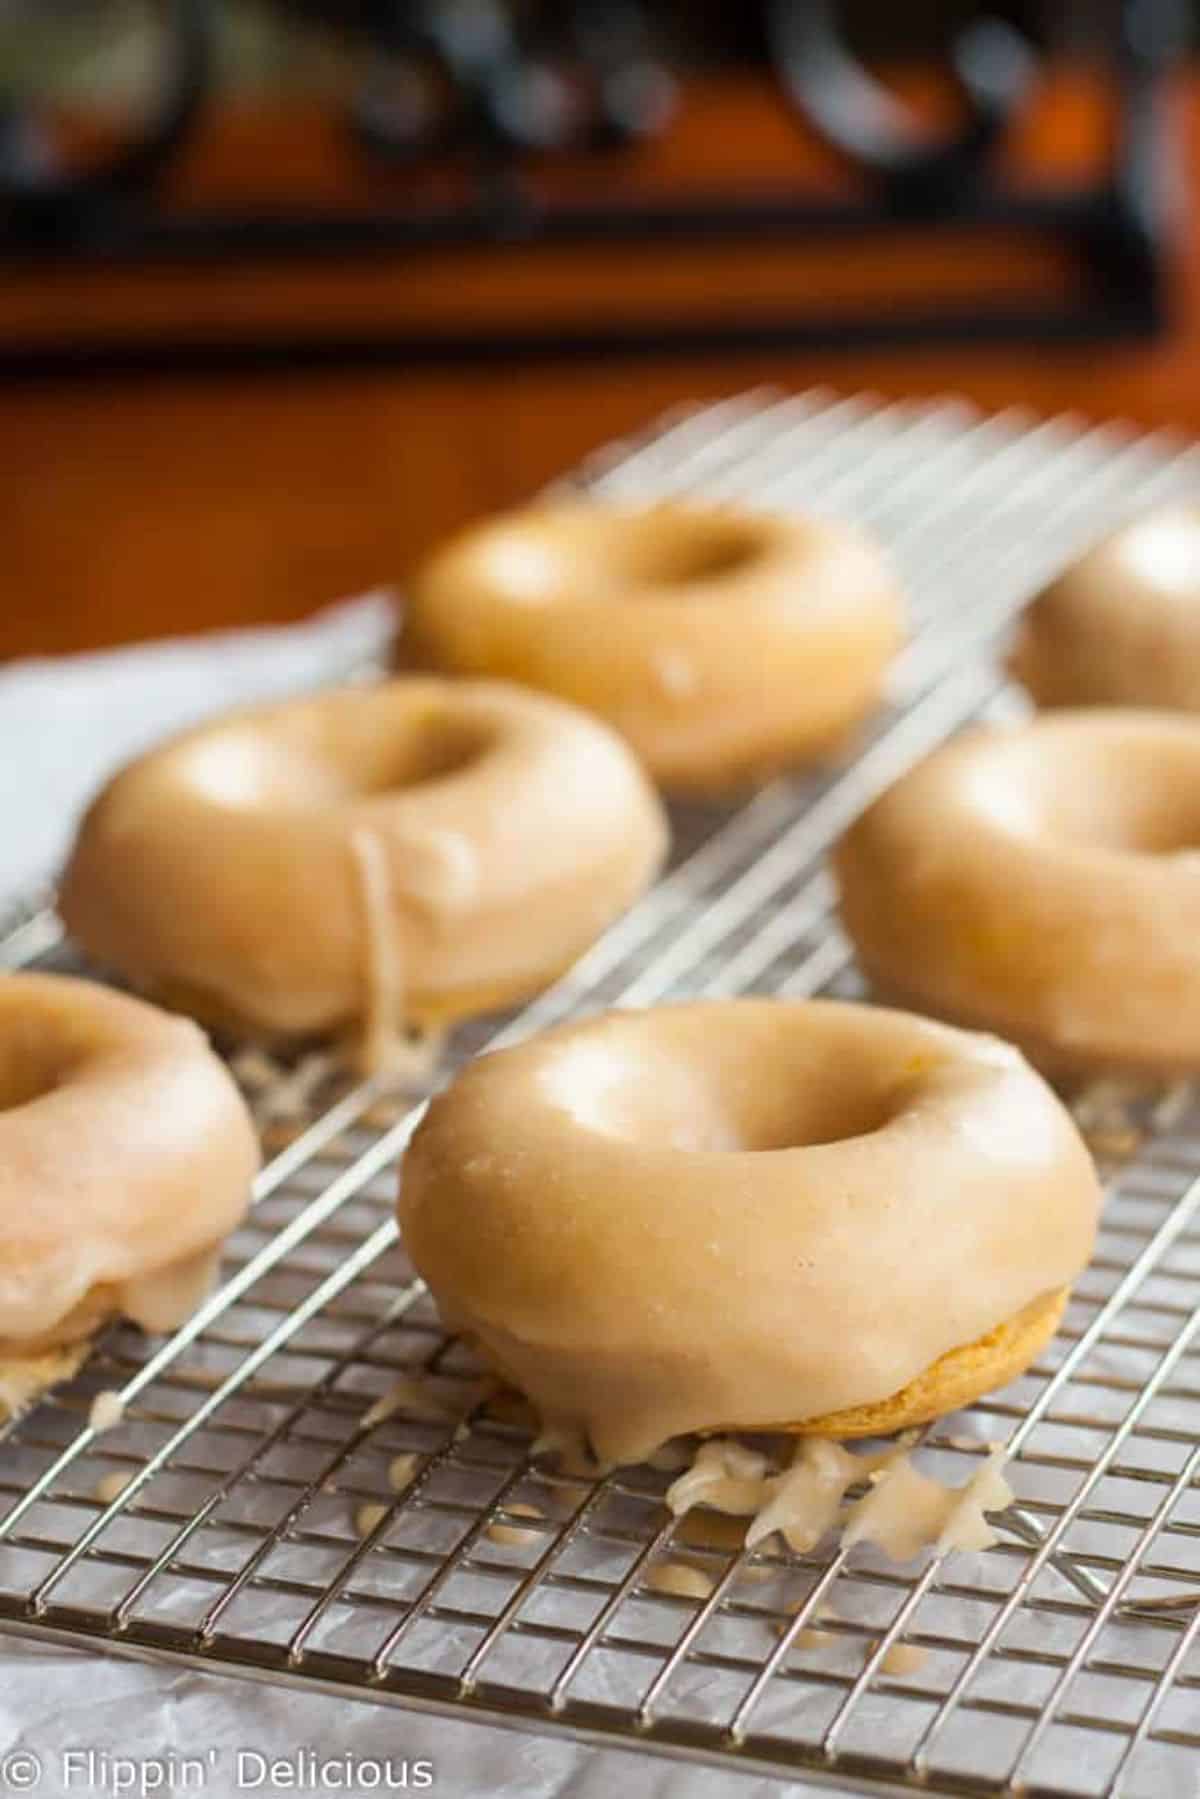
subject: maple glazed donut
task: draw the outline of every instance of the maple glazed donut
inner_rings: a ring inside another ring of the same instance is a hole
[[[404,1022],[436,1022],[491,1008],[546,984],[575,959],[652,878],[665,851],[666,831],[660,803],[627,747],[599,722],[556,701],[500,683],[458,683],[409,677],[240,712],[192,730],[132,763],[104,789],[85,819],[62,886],[60,910],[76,939],[152,993],[209,1020],[284,1038],[354,1027],[363,1033],[368,1064],[385,1061]]]
[[[429,1108],[402,1163],[399,1214],[404,1241],[449,1327],[474,1341],[488,1362],[535,1403],[549,1429],[582,1430],[602,1461],[636,1461],[673,1434],[720,1429],[772,1429],[853,1436],[891,1431],[941,1414],[1014,1377],[1053,1335],[1070,1285],[1091,1254],[1099,1195],[1092,1162],[1066,1110],[1013,1047],[905,1014],[836,1002],[709,1001],[598,1016],[475,1060]]]
[[[259,1156],[255,1132],[235,1084],[194,1024],[89,981],[56,975],[14,974],[0,979],[0,1415],[17,1411],[39,1391],[74,1371],[92,1335],[107,1319],[121,1314],[153,1332],[174,1328],[190,1315],[212,1282],[219,1244],[245,1213]]]
[[[896,584],[873,545],[845,524],[676,501],[640,508],[574,501],[505,514],[462,533],[432,558],[414,581],[399,650],[406,664],[465,675],[499,675],[548,691],[600,714],[629,741],[658,782],[676,791],[720,790],[826,751],[837,744],[879,699],[886,667],[901,643],[903,609]]]
[[[1020,1044],[1039,1065],[1065,1074],[1101,1068],[1132,1073],[1184,1073],[1200,1064],[1200,719],[1119,709],[1044,713],[1028,725],[975,728],[941,749],[882,796],[848,832],[835,854],[843,917],[863,968],[883,996],[965,1024],[991,1028]]]
[[[1175,505],[1145,515],[1105,538],[1069,566],[1036,597],[1019,622],[1009,667],[1039,706],[1111,705],[1160,707],[1185,711],[1200,711],[1200,507]]]

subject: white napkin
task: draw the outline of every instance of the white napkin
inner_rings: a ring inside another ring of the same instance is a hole
[[[296,626],[248,630],[161,641],[67,658],[17,661],[0,666],[0,898],[8,899],[52,877],[69,844],[78,815],[98,786],[121,763],[173,730],[237,704],[278,698],[348,674],[384,654],[395,625],[395,610],[387,595],[381,592],[335,606]]]

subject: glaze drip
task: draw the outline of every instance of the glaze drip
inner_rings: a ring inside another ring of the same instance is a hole
[[[808,1553],[835,1529],[843,1549],[861,1542],[873,1544],[894,1561],[908,1561],[930,1547],[940,1554],[989,1548],[997,1538],[984,1513],[1006,1510],[1015,1495],[1001,1471],[1007,1452],[998,1444],[970,1480],[960,1487],[948,1486],[919,1471],[911,1461],[912,1433],[878,1451],[855,1453],[833,1440],[811,1437],[797,1443],[789,1469],[775,1473],[766,1457],[727,1438],[703,1443],[690,1469],[673,1483],[665,1495],[668,1508],[678,1516],[698,1505],[752,1519],[745,1531],[745,1547],[749,1551],[778,1530],[795,1553]],[[867,1482],[868,1491],[848,1506],[845,1494]]]
[[[363,931],[363,1000],[361,1034],[358,1047],[359,1060],[365,1074],[383,1072],[402,1061],[406,1052],[404,1008],[405,995],[403,961],[389,858],[380,837],[363,827],[357,827],[349,835],[361,908]]]
[[[183,1258],[163,1268],[126,1280],[118,1289],[116,1309],[148,1333],[156,1334],[176,1329],[190,1316],[210,1293],[215,1283],[220,1261],[220,1248],[205,1248],[196,1255]]]
[[[873,1543],[894,1561],[909,1561],[931,1546],[937,1553],[989,1549],[997,1537],[984,1512],[1005,1510],[1015,1497],[1001,1471],[1006,1453],[1002,1445],[994,1448],[976,1474],[963,1487],[947,1487],[916,1470],[906,1454],[875,1473],[873,1488],[852,1508],[841,1537],[844,1548],[864,1540]]]

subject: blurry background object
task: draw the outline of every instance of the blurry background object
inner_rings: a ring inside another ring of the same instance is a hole
[[[936,58],[893,88],[872,73],[847,24],[858,8],[832,0],[762,0],[745,43],[707,42],[647,0],[360,0],[302,84],[283,79],[283,101],[238,103],[236,24],[256,15],[212,0],[168,0],[146,7],[49,0],[22,55],[29,97],[9,93],[0,141],[5,251],[52,255],[86,278],[99,266],[152,264],[160,305],[140,320],[32,314],[6,332],[5,359],[49,368],[338,358],[453,356],[745,344],[1148,332],[1159,322],[1161,198],[1170,160],[1160,127],[1159,80],[1180,45],[1179,0],[1096,0],[1086,64],[1069,76],[1089,141],[1067,159],[1029,128],[1054,80],[1055,36],[989,13],[949,20]],[[388,259],[387,305],[298,304],[291,292],[244,315],[242,270],[328,257]],[[920,234],[954,235],[961,266],[953,293],[938,276],[882,300],[878,272]],[[734,262],[724,280],[658,294],[634,266],[695,256],[698,246]],[[290,40],[334,10],[276,7],[263,15]],[[781,249],[812,251],[807,279],[790,265],[763,279]],[[181,259],[187,259],[189,307],[171,305]],[[729,112],[723,84],[733,69],[745,113]],[[118,129],[111,120],[118,96],[135,116]]]
[[[989,398],[1159,412],[1192,391],[1200,424],[1200,373],[1182,380],[1163,327],[1188,312],[1178,267],[1192,240],[1179,207],[1194,129],[1179,57],[1188,33],[1184,0],[1071,0],[1067,5],[914,1],[900,16],[881,0],[759,0],[741,9],[650,0],[0,0],[0,371],[7,380],[0,515],[17,590],[0,612],[0,654],[298,614],[335,594],[397,576],[445,528],[523,495],[597,439],[636,424],[657,406],[765,377],[790,386],[817,379],[903,391],[950,384]],[[1097,399],[1097,344],[1110,387]]]

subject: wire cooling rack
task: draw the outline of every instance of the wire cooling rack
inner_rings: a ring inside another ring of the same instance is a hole
[[[1200,1107],[1188,1086],[1131,1095],[1105,1084],[1074,1097],[1109,1178],[1103,1234],[1057,1339],[1035,1368],[1000,1394],[925,1433],[923,1460],[961,1483],[990,1439],[1008,1442],[1017,1503],[987,1554],[899,1567],[866,1550],[800,1556],[769,1548],[748,1556],[728,1531],[672,1520],[661,1503],[669,1474],[645,1465],[592,1481],[531,1458],[529,1426],[511,1400],[487,1392],[461,1346],[445,1338],[397,1243],[392,1218],[395,1164],[413,1124],[415,1099],[305,1061],[278,1073],[247,1056],[238,1059],[270,1156],[218,1292],[166,1343],[114,1327],[79,1376],[5,1433],[0,1466],[0,1629],[372,1700],[870,1792],[1194,1795],[1200,1735],[1200,1317]],[[572,480],[590,490],[641,497],[684,491],[857,516],[886,541],[911,593],[915,635],[895,667],[890,699],[851,761],[811,778],[775,781],[738,809],[691,807],[676,816],[677,856],[667,877],[562,979],[515,1018],[461,1032],[451,1060],[597,1005],[746,992],[861,994],[822,862],[830,842],[873,795],[968,718],[1013,705],[992,655],[998,634],[1048,571],[1117,518],[1200,482],[1200,449],[1165,436],[1012,413],[989,419],[956,402],[903,406],[815,393],[787,400],[754,395],[665,420],[645,439],[598,455]],[[12,920],[0,964],[72,965],[49,906]],[[654,1590],[653,1567],[673,1554],[707,1575],[692,1598]],[[98,1391],[122,1395],[124,1422],[100,1435],[86,1421]]]

